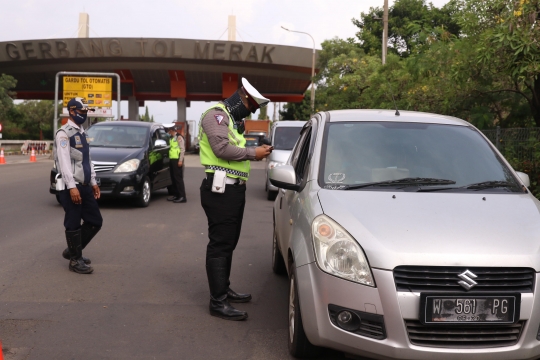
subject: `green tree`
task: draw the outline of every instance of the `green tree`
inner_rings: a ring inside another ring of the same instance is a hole
[[[258,118],[260,120],[264,120],[268,119],[267,110],[267,106],[260,108]]]
[[[141,116],[140,114],[139,117],[142,122],[143,121],[148,122],[152,121],[152,118],[154,118],[150,116],[148,106],[145,106],[145,114]]]
[[[13,106],[13,101],[11,97],[13,93],[11,89],[15,88],[17,81],[12,77],[8,75],[1,74],[0,79],[0,122],[8,120],[8,114]]]
[[[388,29],[388,39],[389,51],[404,57],[409,56],[417,44],[428,41],[441,36],[446,37],[457,36],[461,30],[453,16],[456,10],[453,0],[441,8],[437,8],[431,4],[426,4],[426,0],[398,0],[389,8]],[[353,22],[360,30],[356,35],[367,54],[377,55],[381,54],[383,26],[382,20],[383,14],[382,7],[371,8],[367,14],[362,12],[359,20],[353,18]]]
[[[462,67],[459,72],[459,76],[480,78],[489,86],[481,92],[486,97],[502,95],[513,104],[512,108],[501,110],[507,112],[508,124],[513,124],[527,112],[526,117],[532,118],[536,127],[540,125],[540,0],[535,0],[457,0],[456,5],[460,10],[457,14],[457,20],[462,27],[465,36],[464,40],[475,52],[469,67]],[[528,111],[521,105],[523,101],[528,107]]]

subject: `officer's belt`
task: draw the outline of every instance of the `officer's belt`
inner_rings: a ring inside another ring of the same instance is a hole
[[[249,176],[249,174],[244,172],[239,171],[225,168],[223,167],[211,165],[207,165],[204,167],[208,170],[220,171],[224,171],[228,174],[241,177],[248,178]]]

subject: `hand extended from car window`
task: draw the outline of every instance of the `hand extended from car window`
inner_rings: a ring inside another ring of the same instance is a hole
[[[71,198],[74,204],[80,204],[82,203],[82,199],[79,192],[77,188],[76,187],[74,188],[69,189]]]
[[[100,190],[98,185],[93,185],[92,188],[95,199],[99,199],[100,197]]]
[[[268,145],[262,145],[257,147],[256,148],[256,152],[255,159],[257,160],[261,160],[264,158],[265,158],[270,155],[273,149],[274,148]]]

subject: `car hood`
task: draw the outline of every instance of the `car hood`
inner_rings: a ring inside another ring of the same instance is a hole
[[[143,148],[125,148],[103,147],[90,147],[90,155],[92,161],[103,162],[116,162],[118,165],[130,159],[137,158],[139,157],[140,153],[144,151]]]
[[[471,193],[413,193],[378,191],[350,191],[320,190],[318,194],[324,213],[344,227],[362,246],[372,267],[390,270],[399,265],[530,267],[540,271],[540,219],[539,202],[528,194],[488,194],[479,192]]]
[[[286,163],[291,153],[291,150],[273,150],[269,158],[269,161],[274,161],[282,163]]]

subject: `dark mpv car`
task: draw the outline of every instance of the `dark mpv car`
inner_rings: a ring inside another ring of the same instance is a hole
[[[149,205],[152,191],[167,187],[172,184],[169,171],[169,137],[161,124],[135,121],[112,121],[98,123],[90,127],[87,131],[90,144],[90,155],[96,174],[96,178],[103,198],[121,198],[134,199],[138,206],[145,207]],[[50,193],[56,194],[55,185],[55,178],[57,171],[54,164],[50,178]]]

